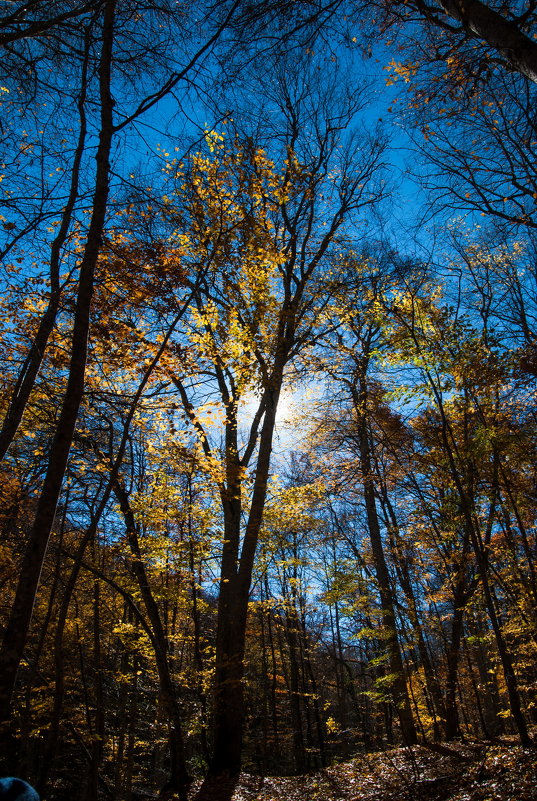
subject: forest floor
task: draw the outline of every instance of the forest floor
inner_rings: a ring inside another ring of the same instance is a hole
[[[259,777],[242,774],[231,798],[235,801],[537,801],[537,749],[524,749],[506,737],[501,743],[460,743],[443,746],[434,744],[409,748],[398,748],[361,756],[347,762],[335,765],[320,772],[296,777]]]

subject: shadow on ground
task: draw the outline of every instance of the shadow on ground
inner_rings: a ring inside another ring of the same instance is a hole
[[[192,801],[231,801],[237,784],[237,777],[232,778],[228,777],[207,777],[193,796]]]

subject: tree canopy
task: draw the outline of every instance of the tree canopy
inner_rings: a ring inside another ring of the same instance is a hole
[[[0,741],[1,769],[33,782],[46,799],[188,798],[195,778],[198,801],[231,793],[239,774],[302,774],[390,746],[430,746],[449,756],[454,742],[514,737],[524,749],[535,745],[536,614],[537,596],[535,381],[537,375],[535,101],[537,36],[534,3],[432,2],[199,2],[37,1],[0,4],[1,102],[0,483]]]

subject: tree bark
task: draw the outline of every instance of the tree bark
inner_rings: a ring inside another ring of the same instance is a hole
[[[88,56],[91,42],[88,29],[86,33],[80,92],[77,104],[79,113],[80,125],[78,140],[74,155],[68,199],[61,215],[61,222],[58,232],[51,245],[50,264],[50,295],[47,307],[41,319],[29,351],[20,371],[5,414],[0,433],[0,461],[3,459],[15,436],[27,405],[43,360],[48,341],[53,330],[59,308],[61,295],[60,270],[61,250],[67,239],[74,209],[79,190],[79,178],[82,159],[85,150],[87,129],[85,108],[87,89]]]
[[[497,612],[489,580],[487,552],[479,540],[477,533],[473,529],[472,534],[472,542],[476,557],[478,569],[484,594],[485,602],[488,614],[495,637],[506,684],[509,701],[510,710],[520,737],[521,744],[526,747],[531,746],[533,742],[529,735],[526,722],[522,710],[520,696],[513,661],[502,630],[500,619]]]
[[[417,743],[417,735],[414,723],[405,679],[403,661],[397,636],[395,610],[395,603],[385,556],[376,504],[366,406],[367,402],[367,387],[364,371],[358,377],[358,386],[353,386],[353,399],[356,412],[363,487],[367,521],[377,581],[379,588],[382,610],[382,622],[385,634],[389,669],[392,676],[391,695],[399,720],[403,742],[408,745]]]
[[[0,723],[9,719],[11,700],[18,670],[28,635],[41,571],[53,525],[83,392],[95,269],[100,250],[109,193],[110,155],[113,133],[113,99],[111,93],[111,72],[116,0],[107,0],[104,9],[99,78],[101,110],[101,127],[96,157],[96,177],[91,221],[79,273],[79,282],[71,345],[68,381],[56,430],[51,446],[48,465],[25,555],[20,570],[20,577],[0,653]]]
[[[519,26],[489,6],[479,0],[437,0],[448,16],[460,23],[467,32],[480,38],[488,45],[499,52],[513,69],[524,75],[533,82],[537,82],[537,43],[520,30]]]
[[[140,592],[152,628],[154,652],[162,697],[169,720],[170,779],[160,793],[161,798],[171,797],[174,792],[178,794],[180,801],[187,801],[188,787],[191,781],[187,770],[182,729],[182,724],[176,690],[169,663],[169,645],[158,606],[151,589],[139,542],[135,518],[129,502],[128,494],[119,479],[115,479],[113,488],[126,524],[127,539],[132,555],[130,566],[139,586]]]
[[[209,776],[227,775],[234,777],[240,773],[242,749],[242,734],[244,714],[243,681],[246,628],[249,594],[256,549],[261,525],[266,496],[276,412],[283,376],[283,366],[276,374],[271,390],[267,391],[268,401],[260,437],[252,500],[239,559],[240,531],[240,502],[239,463],[235,464],[235,474],[224,498],[225,521],[218,612],[216,647],[214,719],[213,725],[214,737],[213,752],[209,770]],[[235,461],[237,451],[235,446],[227,456]]]
[[[443,726],[445,726],[446,713],[443,695],[437,678],[435,669],[430,657],[425,638],[423,628],[418,611],[418,607],[412,583],[408,564],[399,546],[400,537],[396,515],[385,486],[382,486],[382,495],[381,499],[387,510],[393,534],[393,547],[397,573],[407,604],[409,619],[417,640],[417,645],[420,662],[424,675],[426,688],[432,703],[434,735],[436,739],[440,739],[440,734],[437,717],[441,719]]]

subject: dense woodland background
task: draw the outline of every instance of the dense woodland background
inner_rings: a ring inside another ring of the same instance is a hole
[[[49,799],[186,798],[191,777],[207,777],[201,797],[224,776],[303,773],[392,745],[515,737],[527,747],[537,724],[536,378],[537,374],[537,173],[535,4],[518,2],[305,2],[191,2],[120,0],[8,1],[0,3],[1,184],[0,409],[0,618],[5,634],[0,654],[1,772],[25,776]]]

